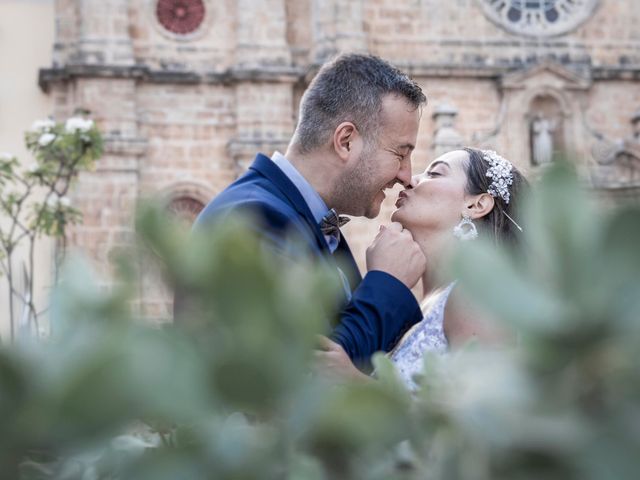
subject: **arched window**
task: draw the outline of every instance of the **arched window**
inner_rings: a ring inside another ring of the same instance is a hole
[[[192,197],[184,195],[181,195],[171,200],[168,205],[168,211],[177,216],[181,220],[190,225],[192,225],[198,215],[203,209],[205,205],[200,201]]]

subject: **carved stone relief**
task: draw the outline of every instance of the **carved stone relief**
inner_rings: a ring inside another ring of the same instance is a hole
[[[464,145],[464,141],[462,135],[455,129],[455,121],[458,111],[453,105],[444,103],[437,106],[433,114],[433,118],[435,123],[435,131],[433,144],[434,152],[436,157],[460,147]]]
[[[611,140],[592,129],[591,133],[596,138],[592,148],[592,152],[595,163],[591,170],[591,179],[594,187],[604,189],[640,188],[640,110],[631,117],[632,133],[628,138]]]

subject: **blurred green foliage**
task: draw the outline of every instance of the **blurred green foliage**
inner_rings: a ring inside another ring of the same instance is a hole
[[[640,437],[640,367],[636,357],[640,342],[640,208],[601,213],[596,210],[570,170],[562,166],[548,172],[527,205],[524,250],[509,254],[483,242],[467,243],[454,262],[461,288],[506,327],[517,331],[517,342],[499,349],[473,345],[443,357],[428,356],[418,392],[409,393],[395,375],[392,363],[379,353],[374,359],[378,380],[365,384],[332,385],[310,369],[317,333],[326,332],[326,305],[332,305],[339,288],[332,276],[311,262],[285,259],[263,247],[242,223],[223,225],[203,236],[192,236],[173,225],[161,209],[147,206],[139,215],[137,226],[146,255],[136,251],[120,258],[120,279],[113,291],[100,290],[86,263],[77,259],[67,264],[53,302],[53,336],[47,341],[7,345],[0,352],[0,470],[3,478],[48,479],[251,479],[256,478],[337,479],[586,479],[637,478]],[[188,314],[179,324],[163,328],[148,326],[128,309],[135,296],[136,261],[158,260],[170,285],[189,292]]]

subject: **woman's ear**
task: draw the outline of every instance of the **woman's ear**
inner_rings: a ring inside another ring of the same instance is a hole
[[[362,143],[362,139],[355,125],[351,122],[343,122],[334,130],[333,141],[333,146],[338,157],[346,163],[355,156],[357,158],[360,154],[360,144]]]
[[[476,219],[481,218],[487,215],[493,209],[495,205],[495,201],[494,197],[487,193],[483,193],[478,195],[471,197],[471,201],[467,205],[467,212],[468,216],[472,219]]]

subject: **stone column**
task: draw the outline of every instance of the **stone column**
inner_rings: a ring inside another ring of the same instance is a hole
[[[241,69],[273,66],[288,67],[291,63],[291,56],[286,34],[286,13],[284,0],[237,0],[237,28],[236,67]]]
[[[312,14],[314,33],[314,45],[312,55],[314,63],[321,64],[334,55],[344,52],[367,52],[366,36],[364,30],[364,0],[312,0]]]
[[[129,0],[78,0],[79,23],[78,42],[78,48],[73,63],[85,65],[131,66],[135,64],[131,39],[129,33]]]
[[[236,136],[229,142],[228,150],[236,165],[238,175],[243,173],[259,151],[270,156],[275,149],[284,153],[294,129],[293,118],[293,82],[282,78],[280,82],[248,81],[239,82],[236,87],[237,103],[237,129]]]
[[[235,84],[236,94],[236,134],[228,145],[228,151],[236,165],[238,175],[242,173],[253,159],[257,151],[269,155],[275,150],[284,150],[293,131],[293,86],[298,77],[291,65],[291,56],[287,38],[287,20],[284,0],[238,0],[238,14],[236,60],[232,72],[232,78]]]
[[[141,138],[138,131],[136,80],[129,70],[135,65],[132,44],[129,33],[129,0],[77,0],[77,49],[66,62],[73,74],[65,84],[67,105],[56,105],[59,110],[66,110],[66,116],[78,108],[89,110],[104,136],[104,155],[98,160],[95,171],[82,173],[73,193],[73,200],[82,210],[84,221],[71,230],[71,243],[83,249],[94,260],[104,279],[110,279],[110,258],[113,250],[130,244],[133,238],[133,215],[139,189],[139,162],[145,151],[145,139]]]
[[[69,56],[74,55],[78,38],[77,0],[55,0],[54,12],[55,18],[55,40],[53,46],[52,62],[54,67],[59,67],[68,63]]]
[[[110,279],[110,260],[113,249],[129,245],[133,238],[133,215],[138,194],[140,158],[145,154],[145,140],[139,137],[137,127],[136,96],[134,80],[107,78],[79,78],[67,87],[73,89],[72,106],[88,109],[102,131],[104,139],[104,154],[97,162],[95,170],[83,173],[74,189],[72,200],[83,212],[83,221],[71,229],[70,243],[86,252],[94,261],[104,279]]]

